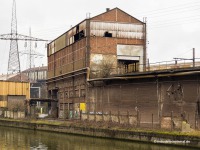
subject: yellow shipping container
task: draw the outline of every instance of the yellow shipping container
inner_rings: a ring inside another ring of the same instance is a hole
[[[30,98],[30,83],[26,82],[16,82],[4,81],[0,81],[0,95],[5,95],[3,96],[10,95],[25,95],[27,100],[28,99]]]
[[[7,107],[7,101],[0,101],[0,108],[3,107]]]

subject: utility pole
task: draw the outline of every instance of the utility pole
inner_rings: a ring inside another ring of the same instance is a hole
[[[195,48],[193,48],[193,67],[195,67]]]

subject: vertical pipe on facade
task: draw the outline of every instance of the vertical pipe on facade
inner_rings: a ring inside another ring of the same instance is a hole
[[[199,75],[197,75],[197,79],[198,87],[197,91],[198,97],[198,101],[200,97],[200,84]]]
[[[69,96],[70,92],[69,94],[69,88],[67,88],[68,96],[67,94],[68,98],[67,96],[68,102],[68,118],[70,118],[70,109],[69,100]]]
[[[159,85],[158,77],[157,76],[156,82],[157,86],[156,84],[157,88],[157,94],[158,108],[158,116],[160,127],[161,125],[161,107],[160,98]]]
[[[108,96],[107,94],[108,98],[107,96],[108,100],[108,107],[109,105],[108,109],[110,109],[110,95],[109,91],[110,89],[108,85],[107,92]]]
[[[147,19],[146,21],[146,16],[144,19],[144,27],[143,31],[144,41],[144,55],[143,60],[144,58],[143,63],[143,71],[146,71],[146,63],[147,49],[147,43],[146,45],[147,39],[147,30],[145,29],[147,29],[146,25]]]
[[[96,100],[94,108],[95,115],[96,115],[97,107],[99,102],[98,99],[98,89],[97,88],[99,87],[96,87],[95,90],[95,102]]]
[[[73,104],[72,111],[72,118],[74,118],[75,114],[74,115],[75,109],[75,76],[72,76],[72,86],[73,90],[72,88],[73,92],[72,103]],[[77,73],[73,72],[75,71],[75,54],[76,46],[77,42],[76,44],[77,41],[74,40],[74,43],[72,45],[72,69],[73,73],[71,74],[74,75]]]
[[[87,80],[88,82],[90,75],[89,77],[90,72],[89,59],[90,61],[89,57],[90,51],[90,46],[89,48],[90,44],[90,18],[88,19],[86,19],[86,45],[85,60],[85,66],[87,69],[86,79],[85,84],[85,92],[86,90],[85,94],[86,92],[85,97],[85,101],[88,101],[88,89]],[[88,107],[87,108],[88,110]]]
[[[63,84],[62,89],[63,93],[62,91],[63,97],[62,95],[63,101],[63,119],[65,119],[65,108],[64,104],[65,98],[65,91],[64,80],[61,81],[63,81],[62,84]]]

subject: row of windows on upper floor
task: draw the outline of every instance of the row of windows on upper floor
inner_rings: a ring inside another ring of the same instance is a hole
[[[127,38],[140,39],[144,39],[144,25],[138,24],[111,23],[105,22],[91,22],[90,32],[90,36],[107,37]],[[82,29],[79,32],[79,25],[77,25],[76,29],[73,34],[70,34],[70,38],[68,34],[69,33],[64,34],[57,39],[48,45],[48,56],[60,50],[69,45],[70,45],[83,38],[86,37],[86,26],[85,29],[80,28]]]
[[[30,78],[28,79],[37,80],[46,80],[47,78],[47,71],[35,71],[27,73],[27,76]]]

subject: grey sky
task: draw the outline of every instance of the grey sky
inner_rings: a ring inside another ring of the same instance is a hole
[[[133,16],[141,20],[145,17],[147,17],[147,21],[148,31],[147,30],[149,44],[148,45],[148,57],[151,62],[155,62],[167,60],[171,60],[175,57],[192,58],[192,48],[196,48],[196,57],[200,58],[200,0],[16,0],[17,6],[18,33],[24,34],[28,35],[30,26],[32,31],[32,36],[45,39],[52,40],[69,29],[71,25],[75,25],[86,18],[86,13],[90,13],[91,18],[92,17],[105,11],[106,8],[113,8],[118,7]],[[10,33],[12,5],[12,0],[0,0],[0,34]],[[7,72],[7,68],[9,49],[9,41],[4,41],[0,40],[0,60],[1,64],[0,71],[1,74]],[[36,66],[46,64],[46,58],[37,58],[35,61]],[[41,53],[46,54],[46,51],[43,44],[39,42],[37,50]],[[21,62],[23,70],[26,66],[25,56],[23,56]],[[19,42],[19,50],[25,50],[24,46],[24,42]]]

